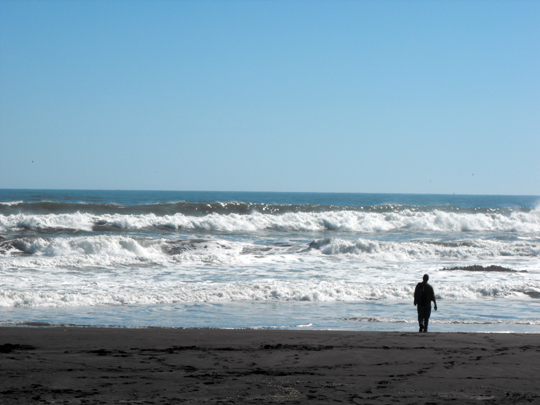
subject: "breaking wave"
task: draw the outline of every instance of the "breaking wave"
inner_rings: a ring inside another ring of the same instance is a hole
[[[25,229],[36,230],[72,230],[76,231],[133,230],[152,228],[174,230],[198,230],[222,232],[253,232],[271,230],[290,232],[320,232],[327,231],[369,233],[402,231],[407,232],[480,232],[487,231],[533,233],[540,233],[540,210],[536,209],[528,212],[515,211],[508,214],[498,213],[461,213],[438,210],[420,211],[407,209],[396,212],[368,212],[344,210],[317,212],[290,212],[278,215],[257,212],[246,214],[229,213],[225,214],[215,213],[198,216],[177,213],[173,215],[139,214],[96,214],[80,212],[55,214],[33,214],[23,213],[0,215],[0,232],[12,232]]]
[[[334,238],[313,241],[310,245],[311,249],[316,249],[326,255],[345,255],[361,257],[368,257],[387,261],[402,262],[437,259],[485,259],[501,257],[540,257],[540,243],[536,243],[527,241],[507,242],[484,240],[473,240],[461,242],[439,242],[427,241],[393,242],[362,239],[351,241]]]
[[[111,235],[96,235],[65,238],[22,237],[11,240],[0,241],[0,269],[21,268],[72,267],[72,268],[150,265],[163,265],[187,263],[226,264],[247,264],[268,263],[274,261],[282,261],[289,257],[291,261],[321,259],[319,260],[351,259],[359,263],[364,262],[382,261],[390,263],[453,260],[478,261],[505,259],[510,257],[530,260],[540,257],[540,242],[524,240],[508,241],[474,239],[460,242],[406,241],[381,241],[364,239],[348,240],[337,238],[328,238],[315,240],[310,243],[269,243],[265,244],[243,241],[232,241],[221,239],[173,239]]]
[[[0,291],[0,308],[21,307],[37,308],[48,307],[69,307],[107,305],[133,305],[166,304],[197,302],[279,301],[284,302],[329,302],[344,301],[348,302],[367,301],[410,300],[415,286],[391,285],[370,285],[340,281],[299,281],[291,282],[275,280],[263,280],[255,282],[214,283],[204,284],[182,283],[174,285],[165,284],[139,285],[127,282],[113,287],[98,283],[89,284],[79,291],[58,289],[52,292],[44,288],[30,291],[18,291],[6,289]],[[437,289],[437,299],[455,301],[488,298],[534,298],[540,296],[540,283],[514,282],[508,283],[479,283],[475,285],[460,286],[450,285],[439,285]]]
[[[134,215],[153,214],[160,216],[177,214],[192,215],[225,214],[238,214],[242,215],[256,213],[266,214],[305,213],[314,213],[348,211],[372,213],[385,213],[409,211],[418,212],[429,212],[435,210],[445,212],[496,214],[509,215],[514,212],[531,212],[531,207],[499,207],[495,208],[483,207],[461,207],[449,205],[428,206],[405,204],[386,204],[353,206],[341,205],[309,204],[278,204],[234,201],[226,202],[199,202],[185,201],[167,202],[138,205],[124,205],[117,203],[69,202],[65,201],[47,201],[31,202],[19,200],[20,201],[0,202],[0,214],[7,215],[18,213],[41,214],[45,213],[66,214],[79,212],[94,214],[130,214]]]

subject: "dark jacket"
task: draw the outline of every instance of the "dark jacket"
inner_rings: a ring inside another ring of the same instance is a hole
[[[415,289],[414,300],[414,305],[431,306],[431,301],[435,302],[434,290],[430,284],[422,282],[417,284]]]

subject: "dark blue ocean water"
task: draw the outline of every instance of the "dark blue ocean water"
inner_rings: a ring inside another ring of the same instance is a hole
[[[353,207],[387,205],[401,205],[439,207],[447,205],[462,208],[504,208],[511,207],[534,208],[540,204],[540,196],[450,195],[422,194],[381,194],[359,193],[290,193],[268,192],[223,192],[201,191],[146,191],[90,190],[20,190],[0,189],[0,201],[9,202],[21,201],[35,203],[46,201],[59,202],[97,204],[117,204],[126,206],[160,204],[184,201],[189,202],[211,203],[220,202],[242,202],[258,204],[293,205],[316,205],[346,207]]]

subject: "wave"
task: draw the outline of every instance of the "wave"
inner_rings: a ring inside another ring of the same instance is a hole
[[[407,210],[383,213],[351,211],[293,212],[277,215],[256,212],[248,214],[222,214],[214,213],[198,216],[179,214],[161,216],[154,214],[94,214],[79,212],[65,214],[30,214],[20,213],[0,216],[0,232],[6,232],[24,229],[39,230],[74,230],[79,231],[136,230],[148,228],[156,228],[172,230],[197,230],[227,232],[252,232],[270,230],[289,232],[318,232],[327,231],[368,233],[406,231],[404,232],[481,232],[488,231],[530,233],[540,233],[540,208],[526,212],[513,212],[508,215],[499,213],[461,213],[436,210],[428,211]]]
[[[111,235],[96,235],[65,238],[26,237],[0,241],[0,269],[27,268],[83,268],[88,267],[109,268],[119,266],[162,266],[195,263],[261,265],[271,263],[281,267],[283,261],[333,260],[338,259],[363,263],[375,262],[402,263],[433,261],[498,261],[516,258],[528,260],[540,257],[540,243],[525,241],[470,240],[461,243],[451,242],[447,243],[424,241],[376,241],[367,239],[345,240],[338,238],[330,238],[315,240],[309,244],[305,243],[288,244],[282,243],[261,244],[243,241],[231,241],[220,239],[177,239],[151,238]]]
[[[179,263],[233,263],[243,250],[243,244],[234,244],[223,241],[199,240],[182,240],[176,241],[147,238],[136,238],[120,236],[98,235],[100,236],[65,238],[49,238],[31,237],[0,242],[0,268],[83,268],[87,267],[110,268],[133,266],[163,265]]]
[[[144,214],[167,215],[181,214],[188,215],[229,214],[248,214],[256,212],[263,213],[280,214],[290,212],[306,212],[339,211],[342,207],[307,204],[298,205],[292,204],[275,204],[234,202],[188,202],[184,201],[127,206],[116,204],[96,204],[83,202],[75,203],[46,201],[29,203],[21,201],[0,203],[0,213],[7,214],[22,212],[34,213],[71,213],[80,212],[98,214],[115,214],[119,213],[132,214]],[[393,205],[383,207],[373,207],[373,209],[384,211],[392,210]]]
[[[186,283],[141,285],[133,281],[123,283],[112,288],[104,283],[89,283],[79,290],[71,290],[66,289],[51,291],[44,289],[39,290],[23,291],[5,289],[0,292],[0,307],[5,308],[82,307],[101,305],[147,305],[204,302],[212,303],[227,302],[247,302],[251,301],[264,302],[344,302],[410,300],[414,290],[414,285],[370,285],[340,281],[304,281],[298,280],[291,282],[267,279],[254,282],[214,283]],[[465,285],[437,285],[437,300],[459,301],[489,298],[494,299],[532,299],[536,296],[540,296],[540,282],[529,282],[469,284]]]
[[[341,206],[314,204],[280,204],[254,203],[234,201],[230,202],[192,202],[184,201],[160,203],[137,205],[124,205],[113,203],[98,204],[89,202],[69,202],[47,201],[34,202],[15,201],[11,202],[0,202],[0,214],[7,215],[20,213],[33,214],[72,214],[78,212],[92,214],[125,214],[136,215],[153,214],[159,216],[181,214],[192,216],[215,214],[238,214],[243,215],[256,213],[265,214],[308,213],[315,213],[348,211],[370,213],[398,213],[406,211],[417,212],[428,212],[437,211],[450,213],[493,214],[510,215],[515,212],[529,213],[532,208],[522,207],[490,208],[482,207],[458,207],[450,205],[436,206],[422,206],[402,204],[384,204],[369,206]]]
[[[488,319],[452,319],[450,320],[430,318],[430,324],[453,325],[540,325],[540,319],[525,319],[527,320],[519,319],[498,318]],[[375,323],[413,323],[416,325],[418,321],[414,320],[399,318],[369,317],[351,317],[347,318],[341,318],[345,321]]]
[[[309,248],[318,250],[325,255],[362,257],[366,259],[396,262],[408,262],[422,260],[451,260],[455,259],[466,260],[483,260],[504,257],[540,257],[540,244],[522,241],[512,242],[481,240],[464,241],[460,243],[452,242],[447,243],[426,241],[397,242],[379,241],[363,239],[352,241],[335,238],[326,238],[310,242]]]
[[[479,327],[500,326],[506,327],[523,326],[533,326],[540,325],[540,320],[536,319],[519,319],[497,318],[487,320],[469,319],[462,319],[442,320],[430,318],[430,324],[446,325],[475,326]],[[99,323],[95,325],[86,323],[43,322],[35,321],[0,321],[0,326],[7,327],[80,327],[121,328],[157,328],[156,326],[138,325],[132,326],[104,323]],[[349,318],[334,318],[340,320],[347,322],[386,324],[413,324],[416,330],[418,321],[414,319],[375,317],[353,317]],[[245,329],[279,329],[281,327],[269,326],[267,327],[246,327]],[[310,329],[313,325],[311,322],[306,324],[295,325],[293,327]],[[519,334],[528,333],[537,333],[533,331],[524,332],[520,329]],[[479,330],[480,333],[489,333],[489,331]],[[184,326],[173,326],[173,328],[184,328]],[[508,333],[513,333],[509,329]]]
[[[15,206],[21,206],[19,205],[24,204],[24,201],[12,201],[4,202],[0,201],[0,206],[4,206],[8,207]]]

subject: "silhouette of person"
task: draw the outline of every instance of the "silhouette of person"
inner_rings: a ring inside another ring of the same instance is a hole
[[[433,288],[428,282],[430,276],[426,274],[423,277],[423,282],[418,283],[416,286],[414,296],[414,304],[417,308],[419,327],[419,332],[427,332],[428,328],[428,324],[431,312],[431,301],[435,302],[434,303],[434,310],[437,311],[437,305]]]

